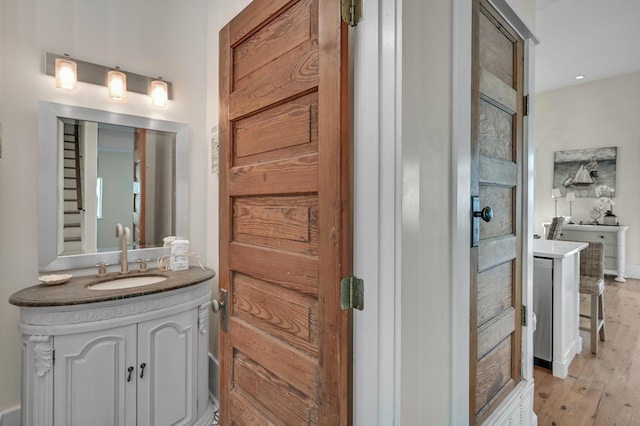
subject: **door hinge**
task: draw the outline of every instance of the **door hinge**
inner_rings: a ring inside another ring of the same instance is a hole
[[[354,276],[349,276],[342,279],[340,289],[341,309],[344,310],[354,308],[362,311],[364,307],[364,281],[361,279]]]
[[[527,325],[527,307],[524,305],[522,305],[521,312],[521,326],[526,327]]]
[[[56,352],[54,349],[52,352],[52,365],[55,366],[55,362],[56,358],[55,354]]]
[[[342,18],[344,22],[353,27],[357,25],[361,21],[362,15],[362,0],[342,0]]]
[[[523,114],[524,116],[528,116],[529,114],[529,95],[525,95],[523,101]]]

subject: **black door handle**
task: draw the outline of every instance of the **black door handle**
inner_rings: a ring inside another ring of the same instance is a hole
[[[474,211],[473,214],[474,217],[478,217],[482,219],[482,220],[486,222],[490,222],[492,220],[493,216],[493,211],[491,207],[487,206],[486,206],[480,211]]]
[[[127,368],[128,373],[127,382],[130,382],[132,377],[132,373],[134,369],[133,365]]]
[[[471,226],[472,230],[471,237],[471,247],[478,247],[480,242],[480,219],[486,222],[490,222],[494,216],[492,208],[488,206],[483,207],[485,208],[480,209],[480,200],[479,196],[471,196],[471,206],[472,220]]]
[[[146,363],[143,362],[140,366],[141,371],[140,376],[141,380],[142,379],[144,374],[144,370],[146,366]]]

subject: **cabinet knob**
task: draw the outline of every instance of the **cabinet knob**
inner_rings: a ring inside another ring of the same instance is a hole
[[[130,382],[132,377],[132,373],[134,369],[133,365],[127,368],[128,373],[127,382]]]
[[[146,366],[146,363],[142,362],[144,363],[141,363],[140,368],[141,369],[140,378],[142,379],[144,375],[144,370]]]

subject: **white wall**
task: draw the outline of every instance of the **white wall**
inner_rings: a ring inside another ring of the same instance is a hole
[[[218,100],[219,90],[218,81],[219,71],[218,67],[219,51],[219,31],[236,15],[252,1],[250,0],[239,0],[231,2],[227,0],[214,0],[207,3],[207,32],[206,36],[207,68],[206,111],[207,157],[206,168],[206,176],[207,190],[205,195],[207,216],[206,223],[207,265],[215,270],[218,270],[219,252],[219,239],[218,226],[219,212],[218,208],[219,186],[218,174],[212,172],[211,163],[212,149],[212,136],[211,129],[218,124],[219,105]],[[217,360],[218,352],[217,316],[212,314],[211,319],[209,350]],[[217,298],[218,290],[218,280],[216,276],[213,280],[213,298]]]
[[[553,151],[618,146],[614,213],[618,216],[620,224],[629,226],[627,233],[627,275],[640,279],[640,189],[637,184],[640,180],[640,122],[638,118],[637,95],[640,91],[640,72],[581,84],[573,87],[537,94],[535,134],[536,158],[535,187],[535,232],[544,236],[542,224],[554,215],[554,202],[551,197],[553,173]],[[573,222],[591,221],[588,213],[595,199],[591,198],[578,198],[572,205]],[[569,215],[569,205],[565,198],[559,198],[558,203],[558,215]]]
[[[450,171],[451,161],[451,88],[452,12],[449,0],[411,0],[402,2],[402,154],[401,307],[401,408],[402,424],[448,424],[450,416],[451,320],[450,238],[451,213],[450,208],[451,186]]]
[[[0,4],[0,118],[3,150],[0,166],[0,410],[20,404],[20,342],[17,330],[18,308],[7,303],[11,293],[37,283],[38,272],[37,197],[37,100],[44,100],[188,123],[190,134],[190,154],[189,237],[193,251],[205,253],[206,200],[207,164],[203,159],[208,155],[206,98],[207,64],[207,1],[191,0],[186,8],[183,2],[164,0],[109,0],[59,0],[54,2],[31,0],[2,0]],[[173,82],[175,99],[165,111],[151,110],[147,96],[132,93],[125,105],[107,101],[103,87],[80,83],[76,94],[64,94],[53,89],[53,78],[44,74],[44,55],[47,51],[60,54],[67,53],[82,60],[108,66],[118,65],[125,70],[149,76],[160,76]]]
[[[526,25],[531,29],[536,28],[534,27],[535,21],[535,17],[536,1],[528,0],[506,0],[506,2],[511,8]],[[496,0],[489,0],[492,1]]]

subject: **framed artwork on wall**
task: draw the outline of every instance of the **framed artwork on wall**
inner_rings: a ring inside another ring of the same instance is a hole
[[[594,148],[559,151],[554,152],[554,165],[553,188],[559,188],[563,197],[569,192],[574,192],[576,197],[604,197],[613,198],[616,187],[616,175],[617,147],[608,147],[604,148]]]

